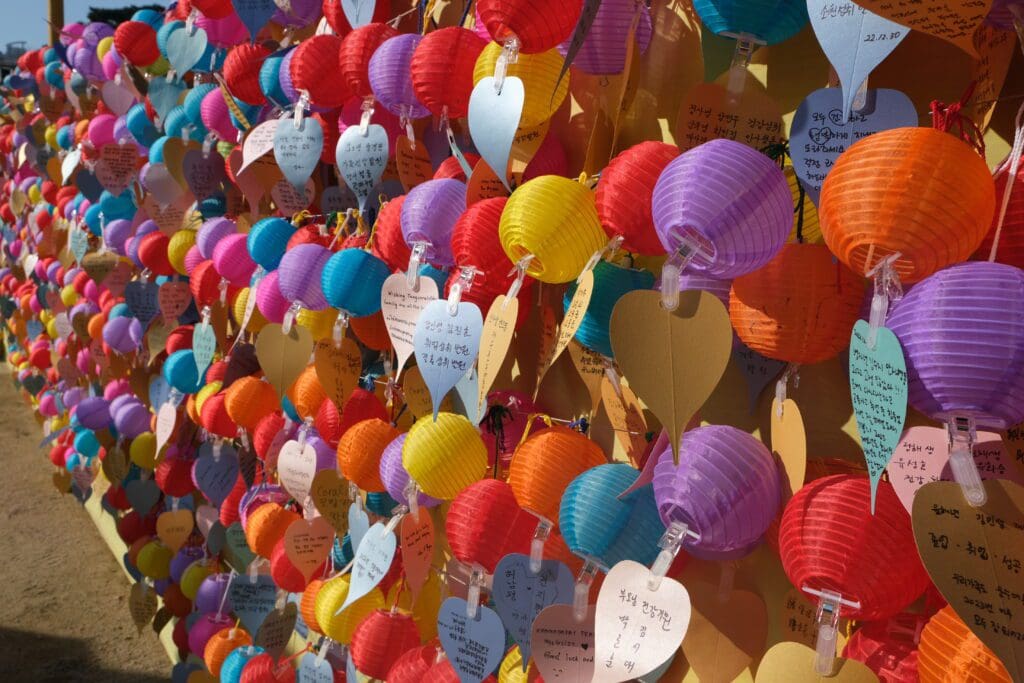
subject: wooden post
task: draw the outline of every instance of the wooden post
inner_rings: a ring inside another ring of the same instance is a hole
[[[60,31],[64,24],[64,0],[48,0],[48,4],[49,8],[48,12],[49,28],[50,44],[55,45],[59,41]]]

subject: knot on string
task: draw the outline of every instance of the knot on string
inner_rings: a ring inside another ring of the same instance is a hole
[[[980,156],[985,157],[985,145],[982,131],[978,125],[968,116],[963,111],[973,97],[977,81],[972,81],[967,87],[959,101],[949,105],[937,100],[933,100],[930,105],[933,128],[956,135],[963,141],[972,147]]]

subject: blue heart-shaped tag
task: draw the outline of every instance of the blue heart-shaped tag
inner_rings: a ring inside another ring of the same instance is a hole
[[[208,45],[208,37],[204,29],[196,28],[190,33],[189,29],[182,27],[172,32],[166,42],[166,51],[168,60],[171,66],[179,75],[183,75],[196,65],[205,53]]]
[[[521,117],[525,100],[525,92],[522,80],[517,77],[505,77],[499,94],[493,77],[485,77],[478,82],[471,94],[468,112],[468,119],[470,134],[479,154],[506,186],[509,187],[507,175],[510,152]]]

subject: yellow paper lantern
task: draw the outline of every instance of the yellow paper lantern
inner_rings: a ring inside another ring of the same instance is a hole
[[[440,575],[435,572],[430,572],[414,603],[411,591],[400,582],[395,582],[389,592],[387,601],[389,606],[397,604],[398,609],[411,613],[422,642],[426,643],[437,636],[437,615],[443,600],[444,585]]]
[[[240,326],[244,318],[247,304],[251,289],[247,287],[241,289],[236,295],[232,305],[232,315],[236,324]],[[260,312],[258,307],[254,306],[245,329],[252,333],[257,333],[269,322]]]
[[[141,548],[136,559],[136,566],[143,576],[156,580],[170,577],[170,563],[174,553],[169,548],[158,541],[153,540],[147,543]]]
[[[569,78],[558,79],[564,60],[556,48],[543,52],[531,54],[520,53],[516,63],[507,65],[507,77],[517,77],[522,80],[524,88],[524,103],[519,125],[523,128],[536,126],[551,118],[561,105],[569,91]],[[504,47],[492,41],[482,51],[476,61],[473,78],[475,86],[483,78],[493,76],[496,62]]]
[[[101,61],[109,51],[113,45],[113,36],[108,36],[98,42],[96,48],[96,55]]]
[[[410,430],[403,444],[402,459],[405,469],[427,495],[444,500],[452,500],[459,492],[485,476],[488,463],[487,450],[476,427],[465,417],[454,413],[440,412],[435,422],[428,416],[417,421]]]
[[[320,311],[314,311],[306,309],[301,309],[296,316],[296,323],[310,331],[315,341],[331,338],[333,333],[333,327],[338,315],[338,311],[333,308],[327,308]]]
[[[343,644],[349,644],[355,630],[361,622],[375,610],[384,608],[384,597],[379,588],[374,588],[368,593],[354,602],[339,614],[335,614],[344,603],[349,589],[349,578],[347,574],[324,582],[316,596],[315,607],[316,620],[326,636]]]
[[[208,398],[219,392],[222,386],[222,382],[218,381],[214,381],[202,387],[195,395],[195,410],[197,414],[201,414],[202,408],[203,405]]]
[[[189,565],[182,574],[179,584],[182,594],[190,600],[194,600],[203,581],[209,576],[214,573],[216,568],[213,564],[209,564],[205,561],[197,561]]]
[[[187,275],[185,264],[185,259],[187,254],[196,241],[196,230],[183,229],[173,234],[169,240],[167,249],[168,255],[168,259],[172,267],[181,275]]]
[[[29,188],[27,194],[28,198],[31,204],[37,204],[41,197],[41,193],[38,186],[34,185]]]
[[[601,226],[596,207],[594,193],[581,183],[559,176],[547,175],[535,178],[518,187],[509,198],[502,213],[499,228],[499,235],[503,249],[513,263],[532,255],[527,267],[527,273],[535,279],[549,283],[564,283],[576,279],[594,253],[604,247],[608,239]]]
[[[69,284],[61,289],[60,295],[62,303],[66,306],[69,307],[73,306],[78,300],[78,294],[73,285]]]
[[[498,683],[527,683],[530,678],[530,672],[529,667],[523,669],[522,654],[518,645],[515,645],[509,650],[499,666],[498,673]]]
[[[155,434],[151,432],[145,432],[136,437],[131,443],[129,447],[129,457],[132,462],[143,469],[152,470],[155,468],[156,450],[156,441]]]
[[[159,59],[148,67],[145,70],[150,74],[156,76],[162,76],[166,75],[170,68],[170,64],[165,56],[161,55]]]

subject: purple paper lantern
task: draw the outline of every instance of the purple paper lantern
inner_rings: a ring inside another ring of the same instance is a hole
[[[138,349],[142,341],[143,333],[140,321],[135,318],[123,316],[109,319],[102,328],[103,340],[116,353],[127,354]]]
[[[410,478],[402,463],[402,449],[406,436],[405,432],[397,437],[386,446],[382,453],[379,468],[381,479],[388,494],[395,500],[403,503],[407,501],[405,489]],[[442,501],[420,492],[417,497],[418,505],[429,508],[437,505]]]
[[[127,439],[133,439],[142,434],[150,431],[150,423],[151,413],[140,401],[134,399],[123,403],[113,414],[113,421],[119,435]]]
[[[699,542],[689,537],[685,543],[686,551],[699,558],[713,560],[733,560],[745,556],[758,544],[780,507],[781,489],[779,473],[772,455],[761,442],[749,434],[734,427],[711,425],[685,432],[680,442],[678,467],[673,462],[672,448],[666,444],[663,450],[650,456],[657,458],[653,481],[655,501],[663,523],[681,522],[701,536]]]
[[[322,0],[290,0],[288,10],[279,8],[270,20],[284,27],[303,27],[309,25],[321,16]]]
[[[88,429],[96,431],[106,428],[111,422],[110,406],[108,401],[102,397],[95,396],[81,399],[81,401],[76,405],[74,414],[79,424]]]
[[[455,264],[454,257],[451,250],[451,235],[455,224],[466,208],[466,185],[455,179],[432,179],[418,185],[408,193],[401,209],[401,229],[406,242],[411,247],[417,242],[425,242],[429,244],[424,255],[425,261],[440,267],[449,267]]]
[[[315,311],[326,309],[328,305],[322,290],[321,275],[324,266],[333,253],[319,244],[307,243],[298,245],[286,252],[282,258],[278,270],[278,288],[282,296],[291,302],[299,302],[306,308]]]
[[[1024,271],[1009,265],[979,261],[962,263],[937,272],[915,285],[889,316],[886,324],[896,335],[903,347],[907,367],[909,404],[936,420],[946,420],[956,415],[973,417],[978,425],[1002,430],[1024,420]]]
[[[633,0],[602,0],[591,27],[573,61],[573,66],[585,73],[596,75],[610,75],[623,73],[629,46],[629,31],[636,12],[639,11],[639,15],[635,38],[641,53],[645,52],[650,42],[652,31],[650,12],[645,3],[638,3]],[[572,41],[572,36],[557,47],[558,51],[565,57]],[[489,34],[485,39],[491,41]]]
[[[233,576],[228,573],[216,573],[206,577],[200,585],[196,594],[193,604],[196,611],[202,614],[215,614],[220,608],[223,614],[229,614],[232,609],[230,598],[225,596],[229,591]]]
[[[687,236],[701,245],[701,249],[687,269],[722,279],[731,279],[755,270],[766,264],[781,248],[789,235],[793,221],[792,197],[785,176],[775,162],[759,152],[741,143],[722,138],[712,140],[682,154],[667,165],[656,183],[652,198],[653,221],[660,240],[669,254],[677,253]]]
[[[422,39],[421,35],[409,33],[396,36],[385,41],[379,46],[370,59],[368,69],[369,82],[375,97],[387,110],[396,115],[408,119],[424,118],[430,114],[429,110],[419,102],[415,95],[412,83],[410,66],[414,51]]]

